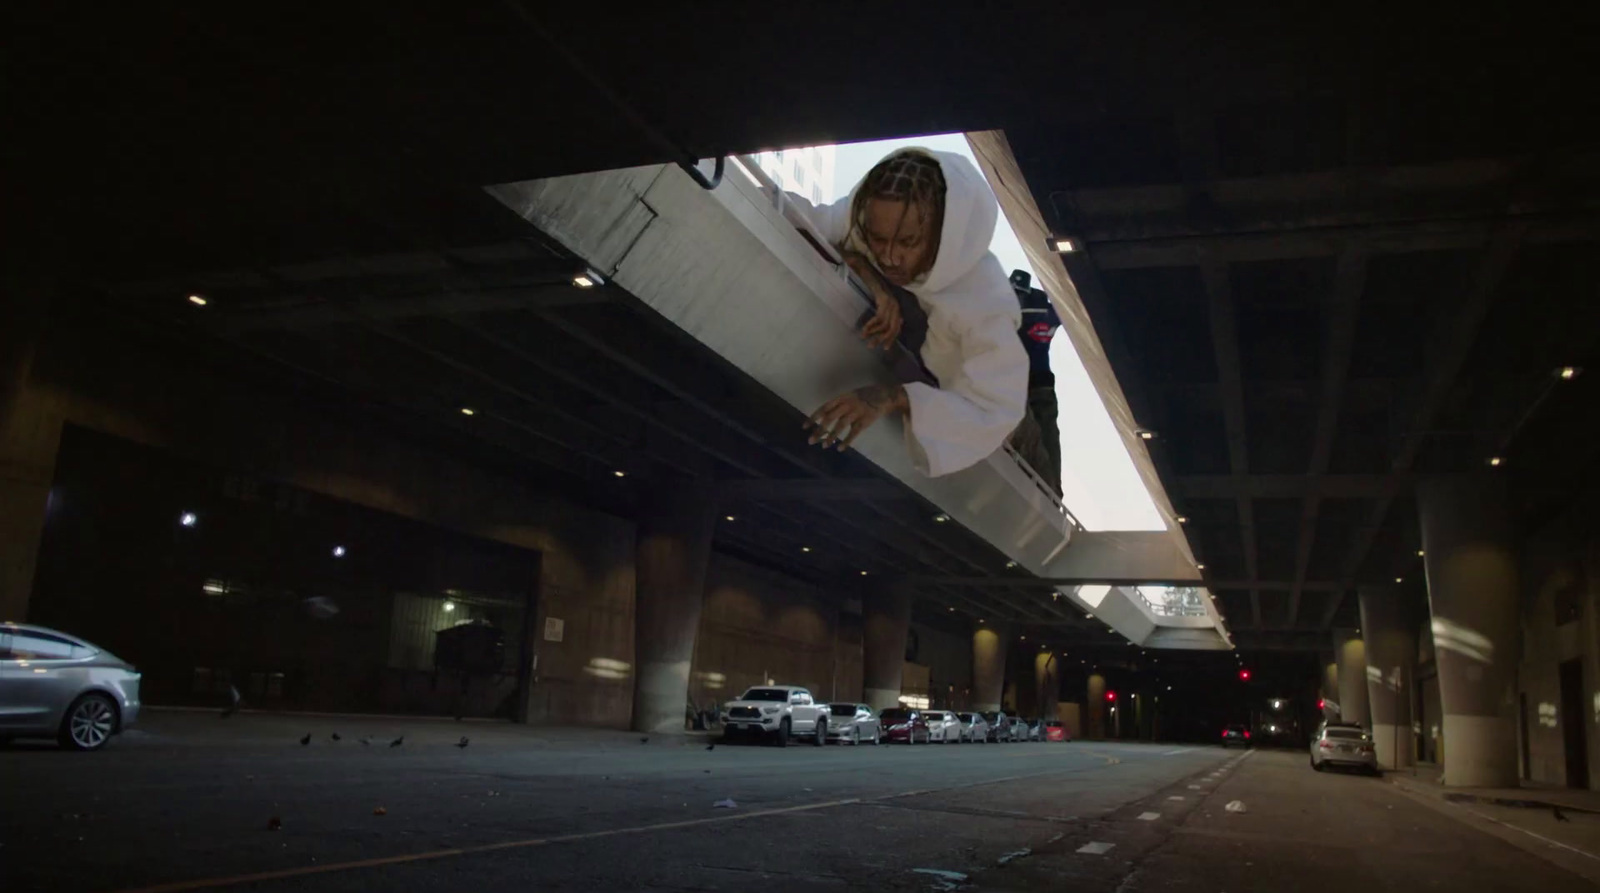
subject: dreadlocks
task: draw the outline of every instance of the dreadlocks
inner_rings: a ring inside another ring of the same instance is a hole
[[[916,150],[904,149],[892,153],[877,164],[867,173],[853,198],[850,210],[851,236],[865,244],[867,240],[865,221],[867,203],[874,199],[902,202],[901,223],[914,205],[920,209],[922,218],[929,228],[926,263],[930,264],[937,255],[944,216],[946,184],[939,162],[931,156]]]

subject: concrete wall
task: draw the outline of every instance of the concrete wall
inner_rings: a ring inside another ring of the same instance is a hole
[[[1522,658],[1517,675],[1519,703],[1527,704],[1520,720],[1526,724],[1527,750],[1522,756],[1531,782],[1593,788],[1600,782],[1600,650],[1600,538],[1584,526],[1557,523],[1526,542],[1523,553],[1524,588],[1520,608]],[[1588,778],[1568,779],[1561,703],[1560,664],[1573,660],[1581,662],[1583,679],[1582,718],[1587,755]]]
[[[565,621],[563,642],[540,641],[528,719],[625,727],[631,703],[630,681],[586,673],[595,658],[631,663],[634,535],[633,522],[577,506],[509,473],[488,470],[407,438],[403,428],[352,424],[346,404],[322,404],[279,387],[229,379],[210,367],[159,363],[161,345],[138,344],[136,336],[94,328],[57,325],[40,346],[19,402],[27,416],[11,423],[26,436],[27,479],[48,479],[61,428],[68,423],[152,446],[179,457],[285,483],[329,497],[543,553],[538,631],[547,615]],[[13,595],[0,612],[25,615],[27,606]],[[93,368],[77,360],[85,355],[97,357]]]
[[[930,694],[936,707],[961,710],[966,709],[971,702],[972,672],[972,654],[971,635],[965,631],[956,632],[915,618],[910,626],[917,643],[916,662],[928,668]]]
[[[738,695],[748,686],[767,683],[804,685],[822,699],[856,701],[862,696],[859,675],[845,681],[835,678],[840,599],[820,589],[724,555],[714,554],[708,573],[706,595],[690,678],[690,699],[704,710]]]

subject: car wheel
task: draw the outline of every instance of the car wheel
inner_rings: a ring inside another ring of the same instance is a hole
[[[781,748],[787,746],[790,735],[790,720],[786,717],[781,720],[774,739],[774,745]]]
[[[107,695],[90,693],[82,696],[67,709],[58,738],[62,746],[75,750],[86,751],[96,750],[104,746],[115,731],[117,719],[115,704]]]
[[[1324,764],[1318,763],[1313,757],[1311,760],[1311,768],[1317,772],[1321,772],[1325,770]]]
[[[826,721],[818,720],[815,725],[813,745],[817,747],[823,746],[826,742],[827,725]]]
[[[870,745],[876,746],[880,744],[880,731],[876,728],[870,740]]]

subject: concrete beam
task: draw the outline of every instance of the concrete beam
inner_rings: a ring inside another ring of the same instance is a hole
[[[1304,498],[1373,499],[1385,494],[1391,476],[1380,474],[1304,475],[1292,474],[1257,474],[1240,476],[1226,475],[1187,475],[1173,479],[1172,488],[1177,495],[1188,498],[1215,499],[1230,499],[1240,496],[1271,499]]]
[[[1219,373],[1225,431],[1231,475],[1235,482],[1242,481],[1249,474],[1248,449],[1240,353],[1237,344],[1237,332],[1229,272],[1225,263],[1208,258],[1201,266],[1202,279],[1208,296],[1209,317],[1214,355]],[[1252,497],[1235,488],[1235,499],[1246,578],[1253,581],[1258,575],[1257,543],[1255,535]],[[1258,628],[1262,625],[1259,590],[1252,587],[1249,591],[1252,625]]]
[[[209,327],[220,334],[228,335],[267,330],[301,330],[353,323],[400,320],[423,317],[453,317],[484,313],[520,310],[547,310],[600,303],[608,301],[605,288],[579,289],[567,282],[479,291],[444,289],[428,293],[395,297],[361,296],[334,302],[307,296],[302,303],[259,309],[229,310],[225,305],[213,308],[217,311],[207,322]],[[268,303],[279,305],[295,301],[292,296],[272,298]]]
[[[903,485],[893,481],[871,478],[844,479],[824,478],[792,479],[767,479],[725,480],[718,483],[719,496],[725,501],[749,499],[767,502],[823,502],[865,500],[874,501],[915,498]]]

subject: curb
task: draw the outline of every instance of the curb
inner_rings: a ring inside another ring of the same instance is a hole
[[[1436,790],[1428,784],[1404,781],[1399,776],[1387,775],[1386,780],[1395,787],[1454,803],[1467,803],[1529,809],[1552,810],[1590,815],[1600,815],[1600,809],[1571,805],[1538,799],[1494,796],[1451,791],[1440,789]]]

